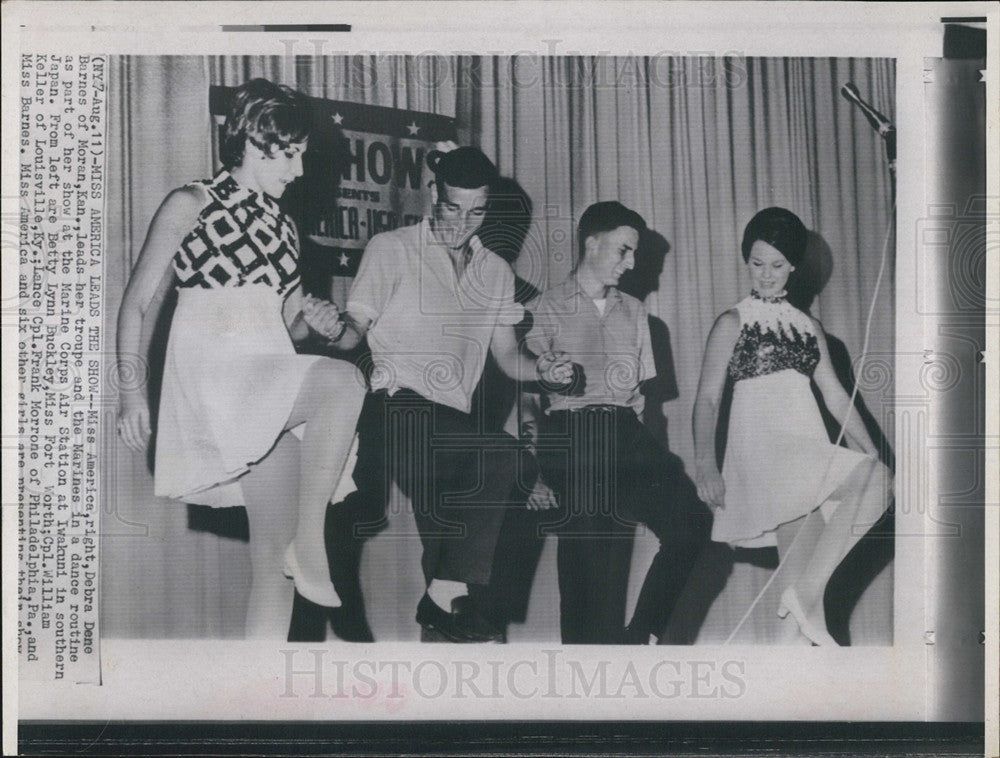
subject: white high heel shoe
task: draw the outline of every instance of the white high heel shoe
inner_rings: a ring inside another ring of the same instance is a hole
[[[835,639],[824,629],[820,629],[807,618],[797,594],[793,587],[787,587],[780,596],[780,603],[777,614],[780,618],[786,618],[790,613],[797,623],[801,632],[814,644],[820,646],[839,646]]]
[[[318,585],[306,582],[302,577],[302,573],[297,558],[294,540],[286,550],[284,558],[284,575],[292,579],[299,594],[312,603],[330,608],[336,608],[341,606],[342,602],[333,586],[332,582],[324,585]]]

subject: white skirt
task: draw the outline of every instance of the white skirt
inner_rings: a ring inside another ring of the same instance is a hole
[[[836,507],[838,490],[856,467],[865,460],[865,455],[831,443],[807,376],[789,369],[762,376],[738,381],[735,385],[729,422],[726,452],[722,474],[725,486],[724,507],[715,511],[712,540],[744,547],[758,547],[776,544],[774,529],[807,514],[821,506],[827,520]]]
[[[282,317],[282,298],[267,286],[248,285],[234,288],[202,289],[181,289],[170,331],[164,368],[156,440],[155,491],[157,496],[218,507],[246,505],[237,479],[271,450],[287,423],[307,370],[320,356],[297,355]]]

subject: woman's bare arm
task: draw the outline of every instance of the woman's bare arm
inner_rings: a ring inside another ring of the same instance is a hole
[[[719,409],[726,379],[728,365],[739,334],[740,324],[738,313],[731,309],[720,315],[716,320],[708,337],[693,413],[693,430],[695,449],[695,476],[699,497],[707,504],[717,507],[724,507],[724,487],[715,454],[715,440]]]
[[[301,283],[288,294],[283,304],[282,315],[290,336],[293,342],[301,342],[309,336],[309,329],[303,317],[303,295]]]
[[[858,414],[851,405],[850,398],[838,379],[830,357],[824,331],[819,321],[813,318],[820,355],[820,359],[814,372],[813,378],[823,397],[824,403],[839,423],[843,425],[846,418],[845,436],[849,445],[867,455],[878,456],[878,450]]]
[[[149,411],[145,384],[135,381],[136,376],[148,376],[146,356],[142,349],[144,325],[149,319],[156,319],[166,291],[172,283],[172,257],[187,234],[191,231],[206,200],[202,191],[193,187],[183,187],[170,193],[156,212],[123,296],[117,323],[117,353],[120,393],[119,429],[124,442],[138,453],[145,449],[150,435]]]

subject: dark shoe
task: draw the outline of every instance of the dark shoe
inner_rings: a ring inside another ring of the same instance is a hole
[[[363,604],[345,603],[342,607],[329,610],[329,621],[334,632],[339,639],[348,642],[370,643],[375,641],[373,634],[367,620]]]
[[[503,642],[503,635],[475,610],[469,596],[456,597],[452,602],[452,609],[450,613],[441,608],[425,593],[418,604],[416,620],[425,631],[451,642],[466,643]]]
[[[630,624],[624,628],[622,638],[622,644],[629,645],[648,645],[650,641],[650,633],[643,628]]]
[[[288,642],[324,642],[326,638],[327,614],[331,609],[311,602],[296,591],[294,595],[292,614],[287,638]]]
[[[499,635],[499,641],[503,643],[507,642],[506,628],[510,622],[497,600],[495,588],[490,585],[467,583],[469,598],[473,606]]]

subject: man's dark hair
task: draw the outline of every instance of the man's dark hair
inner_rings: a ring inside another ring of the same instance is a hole
[[[579,261],[583,260],[585,256],[585,244],[587,239],[595,234],[612,231],[623,226],[633,228],[641,235],[647,228],[646,222],[640,214],[616,201],[606,201],[593,204],[586,209],[580,218],[577,229],[577,234],[579,249]]]
[[[499,178],[497,168],[485,154],[473,147],[463,146],[447,152],[434,150],[427,154],[427,164],[435,175],[435,181],[439,195],[446,194],[443,185],[466,189],[477,189],[486,185],[492,191]]]

